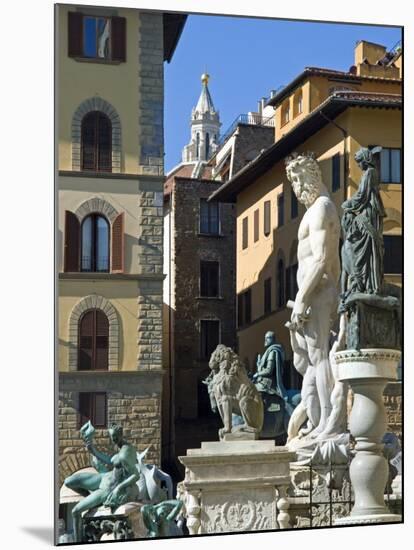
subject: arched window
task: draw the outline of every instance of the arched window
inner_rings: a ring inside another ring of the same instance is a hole
[[[109,272],[109,224],[103,216],[97,214],[93,214],[86,217],[82,223],[81,232],[81,271],[86,272]]]
[[[81,125],[81,169],[86,170],[112,172],[112,125],[109,117],[102,112],[98,111],[91,111],[83,117]]]
[[[210,147],[210,140],[209,133],[206,133],[205,142],[205,150],[206,154],[205,156],[206,160],[208,160]]]
[[[108,356],[109,334],[109,321],[105,314],[100,309],[92,309],[85,312],[80,319],[79,323],[78,370],[108,370]]]
[[[277,304],[278,308],[284,308],[286,300],[285,299],[285,270],[283,258],[279,258],[277,265],[277,276],[276,280],[277,288]]]

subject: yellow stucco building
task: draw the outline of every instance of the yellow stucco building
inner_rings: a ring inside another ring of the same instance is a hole
[[[383,148],[378,161],[381,183],[381,193],[387,216],[384,227],[386,279],[401,286],[402,223],[401,219],[402,197],[401,151],[402,135],[401,97],[402,89],[402,52],[400,46],[389,52],[382,46],[362,41],[356,45],[354,65],[346,72],[320,68],[307,68],[287,86],[267,102],[275,108],[275,142],[236,174],[209,198],[215,200],[235,202],[237,210],[237,252],[238,338],[239,356],[254,369],[257,353],[262,351],[265,331],[275,330],[277,339],[284,345],[288,360],[292,358],[288,330],[284,325],[291,316],[285,302],[295,297],[297,261],[296,255],[298,226],[305,208],[297,202],[285,173],[285,158],[293,152],[314,152],[321,168],[324,181],[341,215],[341,203],[357,190],[361,173],[353,158],[358,148],[379,145]],[[290,387],[299,383],[294,368],[286,370],[286,382]]]
[[[58,370],[59,404],[57,417],[58,471],[57,487],[60,492],[60,518],[67,522],[66,529],[70,530],[70,509],[77,497],[61,485],[65,477],[90,466],[89,456],[79,435],[80,426],[90,419],[96,428],[96,443],[102,449],[108,446],[107,428],[114,423],[121,423],[127,439],[140,450],[150,447],[147,459],[159,465],[161,457],[162,333],[163,235],[164,136],[163,131],[164,87],[164,61],[170,61],[186,19],[185,15],[102,7],[58,5],[56,9],[57,50],[56,55],[56,127],[57,165],[56,183],[58,191],[56,249],[58,280]]]

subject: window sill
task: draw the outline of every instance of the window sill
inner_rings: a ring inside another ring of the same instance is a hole
[[[199,296],[195,298],[198,300],[223,300],[225,299],[221,296]]]
[[[198,235],[200,237],[208,237],[219,238],[223,238],[226,236],[221,233],[208,233],[198,232],[197,236]]]
[[[69,57],[75,61],[85,63],[93,63],[107,65],[118,65],[124,62],[122,61],[97,58],[81,57]]]

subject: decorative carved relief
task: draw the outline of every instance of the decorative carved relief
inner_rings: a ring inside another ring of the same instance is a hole
[[[209,533],[234,532],[237,531],[252,531],[270,529],[274,528],[271,524],[270,518],[271,514],[267,509],[270,505],[259,501],[248,500],[245,502],[226,502],[223,504],[208,505],[203,507],[203,511],[208,516],[208,520],[203,524],[204,532]]]

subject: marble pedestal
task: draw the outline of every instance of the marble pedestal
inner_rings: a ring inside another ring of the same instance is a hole
[[[390,513],[384,502],[384,492],[388,478],[388,464],[383,454],[382,438],[386,430],[386,414],[382,396],[386,383],[390,380],[397,378],[397,366],[401,353],[397,350],[372,348],[368,349],[340,351],[335,354],[335,358],[338,370],[338,378],[343,381],[348,381],[354,393],[354,401],[349,420],[350,431],[356,442],[355,449],[355,454],[350,466],[350,475],[355,497],[355,503],[351,513],[348,517],[338,519],[334,524],[341,525],[401,522],[401,516]]]
[[[290,527],[288,510],[289,504],[286,493],[290,482],[289,463],[295,458],[295,454],[282,447],[276,447],[273,441],[242,441],[203,442],[200,449],[189,449],[186,456],[179,457],[180,462],[185,466],[185,478],[179,485],[179,491],[184,502],[184,512],[190,534],[238,532],[284,529]]]

